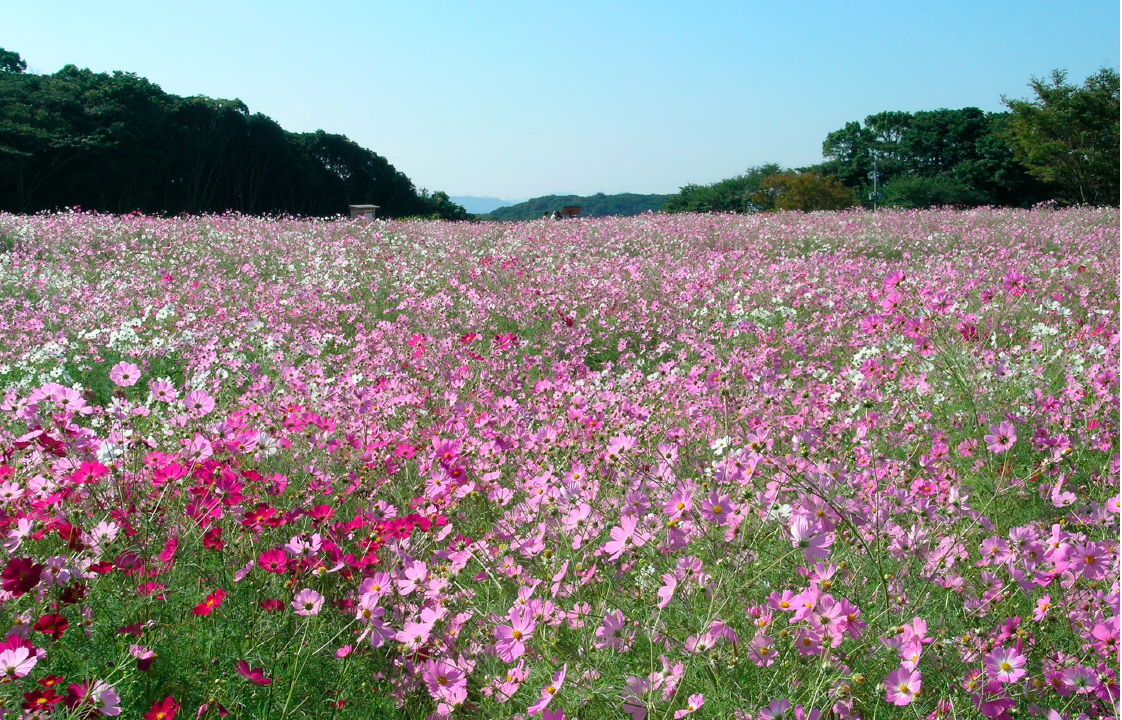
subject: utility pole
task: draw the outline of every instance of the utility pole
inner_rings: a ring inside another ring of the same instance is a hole
[[[874,190],[868,197],[873,201],[874,212],[876,212],[879,199],[881,199],[881,195],[879,192],[878,179],[878,157],[877,152],[875,150],[871,150],[874,162],[873,174]]]

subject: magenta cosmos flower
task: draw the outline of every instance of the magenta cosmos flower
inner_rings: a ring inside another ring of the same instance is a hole
[[[1004,421],[998,425],[990,425],[990,434],[985,435],[983,439],[987,444],[990,451],[996,454],[1002,454],[1011,448],[1017,439],[1013,426],[1009,423]]]
[[[532,635],[536,627],[536,623],[530,610],[526,608],[520,608],[514,607],[509,612],[510,625],[498,625],[494,630],[494,635],[496,639],[496,652],[504,662],[512,662],[525,653],[526,647],[525,643]]]
[[[324,597],[318,593],[310,589],[303,589],[292,600],[291,605],[297,615],[306,616],[312,616],[318,614],[324,603]]]
[[[141,374],[139,367],[132,363],[124,362],[120,362],[111,368],[109,375],[110,379],[117,385],[123,387],[131,386],[137,383]]]
[[[898,706],[907,706],[919,695],[921,688],[921,673],[901,667],[887,676],[885,681],[886,701]]]
[[[263,668],[251,668],[245,660],[240,660],[236,666],[237,672],[248,680],[252,684],[260,686],[266,686],[271,684],[272,680],[265,677]]]

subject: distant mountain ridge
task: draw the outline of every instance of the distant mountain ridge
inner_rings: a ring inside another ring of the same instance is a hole
[[[621,216],[633,216],[649,211],[657,211],[661,209],[669,197],[668,195],[623,193],[612,195],[598,193],[592,196],[560,195],[551,195],[534,198],[508,207],[501,207],[483,216],[484,220],[515,221],[536,219],[568,205],[581,205],[580,217]]]
[[[493,197],[481,196],[454,196],[450,198],[452,202],[460,205],[466,209],[469,213],[478,214],[484,214],[489,213],[499,208],[516,204],[524,201],[525,198],[506,200]]]

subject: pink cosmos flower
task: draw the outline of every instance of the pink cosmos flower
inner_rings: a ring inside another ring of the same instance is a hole
[[[111,368],[109,375],[110,379],[117,385],[123,387],[131,386],[137,383],[141,375],[139,367],[133,363],[123,362],[119,362]]]
[[[760,708],[758,713],[761,720],[783,720],[786,716],[787,711],[791,708],[788,700],[785,699],[771,700],[766,708]]]
[[[645,544],[648,538],[644,533],[635,531],[640,519],[634,515],[626,515],[621,517],[619,527],[614,527],[610,532],[610,541],[604,545],[604,551],[609,553],[609,560],[617,560],[625,550],[631,547],[640,547]]]
[[[907,706],[919,695],[921,688],[921,673],[902,667],[889,674],[885,680],[886,696],[886,701],[898,706]]]
[[[674,596],[677,585],[677,578],[671,573],[662,574],[663,586],[656,592],[659,599],[657,606],[660,609],[665,608]]]
[[[0,678],[5,682],[26,676],[37,665],[38,659],[27,647],[19,647],[14,649],[7,649],[0,653]]]
[[[684,515],[688,514],[692,509],[692,498],[688,491],[684,489],[677,489],[672,493],[663,506],[664,513],[669,516],[671,520],[679,519]]]
[[[991,679],[1006,683],[1015,682],[1026,674],[1026,658],[1017,650],[1010,648],[997,648],[985,657],[985,665],[987,674]]]
[[[1043,597],[1037,600],[1033,616],[1034,621],[1038,622],[1042,622],[1051,607],[1051,598],[1049,594],[1045,594]]]
[[[807,656],[814,655],[821,651],[823,636],[817,628],[803,627],[796,636],[794,644],[796,649],[801,656]]]
[[[563,684],[567,673],[567,663],[553,676],[552,682],[541,690],[541,695],[538,701],[526,709],[527,714],[532,716],[544,710],[555,694],[559,691]]]
[[[204,417],[215,409],[215,401],[211,396],[202,391],[193,391],[188,393],[184,398],[184,403],[188,411],[197,417]]]
[[[922,643],[917,639],[912,639],[901,646],[898,651],[899,657],[901,658],[903,667],[909,670],[915,670],[922,655],[923,649]]]
[[[260,686],[266,686],[271,684],[272,680],[265,677],[263,668],[250,668],[249,664],[244,660],[240,660],[236,665],[237,672],[248,680],[252,684]]]
[[[68,696],[65,704],[72,709],[87,703],[95,705],[98,712],[104,716],[118,716],[121,712],[119,696],[113,687],[101,681],[95,681],[91,688],[85,681],[79,685],[69,685],[68,690]],[[78,699],[75,703],[71,704],[71,697]]]
[[[496,639],[496,652],[504,662],[512,662],[525,653],[525,643],[532,635],[536,627],[532,612],[527,608],[514,607],[509,612],[510,625],[499,625],[494,630],[494,635]]]
[[[433,624],[425,621],[407,620],[404,624],[403,629],[395,634],[395,639],[405,645],[406,650],[413,652],[421,648],[429,639],[433,628]]]
[[[730,518],[736,509],[732,502],[730,497],[726,495],[719,495],[716,491],[712,491],[705,499],[702,503],[700,510],[702,517],[706,520],[719,526],[728,525]]]
[[[1074,667],[1066,668],[1062,674],[1062,681],[1065,687],[1077,694],[1087,694],[1092,692],[1099,687],[1099,679],[1094,669],[1082,665],[1078,665]]]
[[[1002,283],[1003,288],[1010,294],[1015,296],[1023,294],[1027,292],[1026,283],[1027,278],[1015,270],[1009,270],[1003,278]]]
[[[319,613],[324,603],[324,597],[317,592],[306,588],[297,593],[291,603],[291,605],[297,615],[304,616],[313,616]]]
[[[689,697],[686,708],[675,711],[674,716],[674,720],[680,720],[680,718],[693,714],[704,705],[704,697],[701,693],[690,695]]]
[[[287,556],[284,551],[277,548],[273,548],[260,554],[257,562],[260,567],[270,573],[283,574],[286,570]]]
[[[792,518],[790,529],[794,546],[803,550],[806,561],[812,561],[816,558],[826,558],[830,553],[830,547],[833,541],[828,535],[815,533],[809,519],[804,515],[797,515]]]
[[[1009,423],[1004,421],[998,425],[989,425],[990,434],[986,434],[983,439],[987,444],[989,450],[996,454],[1002,454],[1011,448],[1017,439],[1014,427]]]
[[[421,675],[432,698],[436,700],[443,700],[447,701],[455,699],[456,691],[466,687],[468,681],[463,671],[454,665],[444,660],[433,660],[429,659],[424,662],[421,669]]]
[[[1074,546],[1069,555],[1068,560],[1073,563],[1072,571],[1081,573],[1083,577],[1093,579],[1099,576],[1108,569],[1109,562],[1106,554],[1098,544],[1093,542],[1087,542]]]
[[[149,392],[155,400],[166,403],[174,401],[178,396],[175,386],[170,382],[166,380],[149,380]]]
[[[409,566],[404,569],[402,577],[396,581],[397,587],[400,594],[405,596],[422,587],[428,575],[428,569],[426,564],[422,561],[414,560]]]
[[[760,667],[768,667],[774,664],[777,654],[774,647],[774,641],[766,635],[761,634],[754,638],[749,645],[749,650],[753,657],[755,664]]]
[[[148,670],[156,657],[156,653],[150,649],[140,645],[130,643],[129,650],[130,655],[137,659],[137,667],[138,671],[144,672]]]
[[[593,646],[598,649],[611,649],[623,652],[628,648],[630,637],[625,634],[626,620],[624,614],[617,609],[608,613],[603,620],[601,626],[597,628],[595,634],[599,641]]]

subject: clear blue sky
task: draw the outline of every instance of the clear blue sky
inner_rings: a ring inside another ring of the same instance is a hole
[[[808,2],[796,0],[723,2],[657,0],[582,2],[303,1],[41,2],[0,0],[0,46],[20,52],[35,72],[55,72],[68,62],[98,71],[127,70],[145,76],[170,93],[240,99],[291,130],[339,132],[384,156],[419,186],[452,194],[522,198],[557,192],[673,192],[683,184],[713,182],[767,161],[798,167],[821,160],[821,142],[829,131],[879,111],[971,107],[1000,111],[1000,96],[1028,97],[1028,79],[1065,67],[1078,82],[1101,66],[1119,67],[1119,4],[1113,0],[1037,2],[1026,0]]]

